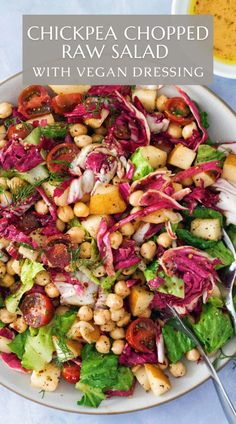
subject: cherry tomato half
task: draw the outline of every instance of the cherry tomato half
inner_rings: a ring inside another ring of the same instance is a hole
[[[10,126],[7,132],[7,138],[10,140],[15,139],[13,140],[19,139],[23,139],[27,137],[30,133],[31,132],[33,127],[31,125],[24,123],[18,123],[20,124],[12,125]]]
[[[48,169],[52,172],[56,172],[60,174],[63,174],[67,172],[70,164],[73,160],[78,154],[80,150],[77,146],[71,143],[63,143],[55,146],[48,154],[46,160]]]
[[[138,318],[131,323],[128,327],[126,333],[126,339],[131,346],[136,350],[140,352],[148,353],[155,350],[156,342],[156,330],[154,322],[148,318]]]
[[[52,99],[52,106],[55,113],[62,115],[65,113],[71,112],[74,108],[76,105],[80,103],[82,98],[82,94],[80,93],[72,93],[70,94],[60,94],[56,96]]]
[[[49,113],[51,109],[51,99],[45,87],[38,85],[33,85],[25,88],[21,93],[18,99],[18,111],[24,116],[29,119],[35,117],[45,114]]]
[[[76,364],[72,362],[66,362],[68,363],[64,363],[62,371],[62,376],[65,381],[71,384],[73,384],[77,383],[80,379],[80,367]]]
[[[71,241],[69,236],[68,235],[60,234],[56,234],[49,237],[48,237],[44,245],[44,253],[51,267],[61,268],[63,269],[68,265],[70,264],[71,259],[71,255],[69,250],[71,249]]]
[[[188,106],[185,102],[181,97],[174,97],[168,99],[165,104],[165,108],[164,112],[168,119],[172,120],[171,121],[180,125],[186,125],[192,122],[194,119]]]
[[[21,304],[20,308],[23,314],[24,319],[26,323],[30,326],[34,328],[38,328],[46,325],[50,322],[53,317],[54,313],[54,308],[52,303],[50,299],[46,295],[39,293],[33,293],[25,296]]]

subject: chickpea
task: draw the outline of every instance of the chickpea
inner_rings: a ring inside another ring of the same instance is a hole
[[[65,229],[65,223],[58,218],[56,221],[56,227],[59,231],[63,232]]]
[[[125,312],[124,316],[117,322],[116,323],[118,327],[124,327],[130,322],[131,318],[131,314],[127,312]]]
[[[15,281],[15,280],[13,276],[9,274],[5,274],[2,279],[0,283],[0,286],[5,287],[9,287],[13,285]]]
[[[104,332],[112,332],[110,331],[114,330],[115,326],[115,323],[112,321],[109,321],[103,325],[100,326],[101,331]]]
[[[151,316],[151,312],[152,312],[150,308],[147,308],[146,310],[139,315],[139,317],[148,318]]]
[[[57,214],[60,220],[66,223],[73,219],[74,218],[74,214],[73,210],[70,205],[69,207],[68,205],[66,206],[61,206],[58,208],[58,212]]]
[[[111,309],[111,317],[112,321],[117,321],[121,320],[124,317],[125,313],[125,309],[123,308],[122,308],[115,310]]]
[[[80,258],[85,259],[89,259],[91,256],[91,244],[88,242],[83,242],[80,246],[80,250],[79,254]]]
[[[72,242],[77,243],[82,243],[85,237],[85,230],[81,227],[72,227],[67,231],[66,235],[67,233],[70,237],[72,241]]]
[[[115,329],[110,332],[110,336],[115,340],[121,339],[125,338],[125,330],[122,328],[120,328],[116,327]]]
[[[5,308],[1,309],[0,310],[0,322],[1,320],[4,324],[8,324],[11,323],[16,320],[17,316],[17,314],[8,312],[9,311]]]
[[[113,310],[117,310],[123,307],[123,300],[121,296],[117,295],[118,294],[109,293],[106,300],[106,304],[109,308]]]
[[[15,275],[16,273],[15,271],[12,267],[12,266],[14,259],[10,259],[7,263],[6,265],[7,273],[10,275]]]
[[[76,136],[74,139],[75,144],[80,148],[82,148],[90,144],[92,144],[92,140],[93,141],[91,136],[87,135],[78,135],[80,136]]]
[[[178,362],[174,364],[170,364],[169,366],[169,370],[172,375],[177,378],[184,376],[186,373],[186,368],[183,362],[178,361]]]
[[[57,307],[56,312],[55,310],[56,315],[60,315],[59,316],[63,315],[67,312],[69,311],[69,307],[62,305],[61,305]]]
[[[8,187],[7,181],[9,181],[4,177],[0,177],[0,185],[2,189],[6,190]]]
[[[163,363],[158,363],[159,368],[162,370],[164,370],[168,368],[169,363],[167,358],[165,356],[164,361]]]
[[[11,104],[6,102],[2,102],[0,105],[0,119],[4,119],[8,117],[12,114],[12,106]]]
[[[103,136],[107,134],[107,130],[104,126],[100,126],[102,127],[96,128],[94,129],[94,133],[96,134],[103,135]]]
[[[99,325],[103,325],[108,322],[110,321],[111,317],[110,311],[106,309],[99,309],[94,311],[94,320],[95,324]]]
[[[110,341],[108,337],[102,334],[96,342],[96,350],[100,353],[104,354],[109,353],[110,349],[111,346]]]
[[[11,266],[15,273],[15,274],[20,275],[21,271],[21,268],[20,261],[19,261],[15,259],[13,259]]]
[[[130,236],[134,234],[135,230],[133,225],[130,221],[129,223],[123,225],[120,230],[123,235],[126,236]]]
[[[167,133],[172,137],[178,139],[182,136],[182,131],[181,127],[175,124],[171,123],[170,122],[168,129],[167,128]]]
[[[104,138],[103,135],[95,134],[93,134],[92,137],[92,142],[95,143],[100,143],[102,142]]]
[[[104,276],[106,272],[104,266],[102,265],[98,267],[94,270],[93,275],[98,278]]]
[[[169,236],[167,232],[163,232],[165,233],[160,234],[157,239],[157,243],[163,247],[166,248],[170,247],[172,244],[172,240],[170,236]]]
[[[49,284],[50,284],[51,281],[49,272],[44,270],[37,273],[37,274],[34,280],[36,284],[40,285],[41,286],[45,286]]]
[[[59,196],[52,196],[54,197],[54,201],[57,206],[67,206],[67,201],[69,193],[69,187],[65,189],[63,193]],[[54,188],[55,190],[55,187]]]
[[[115,232],[114,232],[110,235],[110,239],[111,247],[114,249],[118,249],[121,244],[122,244],[123,238],[122,234],[118,231]]]
[[[127,286],[127,284],[125,280],[120,280],[115,284],[114,289],[115,293],[123,298],[127,297],[130,293],[130,289]]]
[[[143,243],[140,250],[140,253],[145,259],[150,260],[155,256],[157,250],[157,246],[156,246],[155,242],[150,240],[150,241]]]
[[[77,202],[76,204],[75,202],[74,208],[74,212],[75,216],[80,217],[87,217],[89,214],[89,207],[85,204],[82,202]]]
[[[26,185],[25,181],[18,177],[14,177],[10,179],[7,182],[7,184],[10,190],[13,192],[17,191],[19,188],[25,185]]]
[[[80,320],[85,321],[91,321],[93,317],[93,309],[86,305],[82,305],[84,306],[81,306],[77,314],[80,319]]]
[[[193,122],[183,127],[182,134],[183,138],[186,139],[187,139],[192,136],[193,131],[198,129],[197,128],[197,127],[195,122]]]
[[[129,198],[129,202],[132,206],[136,207],[139,206],[139,201],[142,196],[145,193],[141,190],[136,190],[138,191],[135,191],[131,194]]]
[[[123,275],[128,276],[133,274],[134,273],[134,269],[132,267],[130,268],[124,269],[122,272]]]
[[[10,205],[12,202],[12,196],[10,192],[8,191],[6,191],[0,194],[0,204],[2,207],[6,207]]]
[[[185,356],[188,361],[198,361],[200,358],[200,351],[199,353],[198,349],[195,348],[191,350],[186,353]]]
[[[45,286],[45,291],[47,295],[51,298],[55,298],[59,296],[60,294],[59,290],[57,288],[54,283],[51,282]]]
[[[156,108],[159,110],[157,111],[163,112],[165,109],[166,101],[169,99],[164,95],[160,95],[162,96],[157,97],[156,102]]]
[[[0,260],[0,278],[1,278],[5,275],[7,270],[6,265],[2,262]]]
[[[8,326],[10,327],[19,333],[22,333],[27,330],[28,326],[25,321],[23,317],[24,316],[19,316]]]
[[[113,353],[117,355],[121,355],[121,354],[123,351],[125,345],[125,341],[123,340],[115,340],[112,345],[112,348],[111,349]]]
[[[5,248],[8,247],[11,242],[8,240],[4,238],[0,238],[0,246],[1,248]]]
[[[72,125],[69,130],[70,133],[72,137],[76,137],[82,135],[86,135],[88,131],[87,127],[85,125],[78,123],[73,125]]]
[[[36,202],[36,203],[34,207],[35,207],[36,212],[42,215],[46,215],[49,211],[49,209],[47,205],[43,199]]]
[[[116,186],[121,182],[121,179],[116,175],[112,180],[113,185],[117,185]]]

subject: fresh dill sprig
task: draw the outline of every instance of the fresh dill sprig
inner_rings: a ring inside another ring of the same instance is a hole
[[[15,189],[17,190],[12,191],[12,198],[14,203],[18,203],[20,200],[21,202],[25,200],[34,192],[35,188],[35,186],[30,184],[31,185],[25,185],[19,186]]]

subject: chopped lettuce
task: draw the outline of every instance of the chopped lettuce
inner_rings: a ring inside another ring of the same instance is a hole
[[[25,348],[22,358],[22,366],[28,369],[38,371],[42,370],[46,364],[51,362],[54,349],[54,346],[52,340],[52,327],[49,323],[47,326],[42,327],[38,330],[38,334],[34,336],[28,335],[26,339]]]
[[[187,218],[192,220],[193,219],[197,218],[206,219],[219,219],[222,226],[223,224],[223,216],[220,212],[210,208],[199,206],[198,206],[192,211],[191,215],[189,211],[183,211],[183,213]]]
[[[198,321],[192,325],[193,330],[200,341],[203,345],[206,352],[210,354],[216,351],[221,347],[233,336],[234,332],[231,321],[229,315],[225,313],[219,308],[209,303],[203,306],[203,310]]]
[[[8,345],[11,351],[16,354],[19,359],[22,359],[25,351],[25,346],[27,337],[29,333],[29,332],[27,329],[25,332],[17,334],[15,337]]]
[[[148,282],[156,278],[157,274],[158,265],[158,261],[156,260],[148,264],[148,265],[144,271],[144,275],[146,279],[147,283]]]
[[[68,124],[64,122],[58,122],[44,126],[38,127],[40,131],[40,134],[45,136],[49,138],[63,138],[66,136],[68,127]]]
[[[154,171],[154,169],[149,163],[143,156],[139,147],[133,154],[130,159],[132,163],[133,163],[135,167],[135,171],[133,177],[133,179],[134,181],[139,179],[145,176]]]
[[[41,137],[40,129],[39,127],[35,127],[31,132],[23,141],[23,143],[27,144],[31,144],[38,145],[40,142],[40,135]]]
[[[201,122],[201,125],[206,129],[210,128],[209,127],[208,119],[208,115],[207,112],[203,111],[198,107],[199,111],[200,118]]]
[[[62,336],[66,335],[69,330],[74,322],[76,318],[77,313],[76,310],[72,309],[67,311],[62,315],[55,315],[52,321],[51,322],[51,326],[53,327],[52,334],[54,335],[64,337]]]
[[[206,251],[210,256],[214,258],[218,258],[221,262],[221,264],[217,265],[216,268],[217,269],[231,265],[231,264],[234,260],[234,257],[230,249],[227,248],[222,241],[218,241],[215,245],[206,249]]]
[[[7,310],[12,313],[15,313],[18,307],[20,301],[23,295],[33,287],[34,283],[34,279],[37,274],[44,269],[43,265],[40,263],[26,259],[23,264],[21,271],[21,275],[20,276],[22,284],[18,290],[14,293],[10,295],[7,297],[5,302]]]
[[[187,244],[197,248],[205,250],[206,249],[214,247],[217,243],[217,241],[213,240],[206,240],[202,238],[196,236],[186,229],[177,229],[176,231],[177,237],[187,243]]]
[[[185,353],[189,351],[195,347],[194,342],[182,332],[176,329],[175,328],[175,320],[176,319],[172,318],[165,324],[162,330],[165,346],[167,351],[167,355],[171,363],[175,363],[179,361]]]
[[[118,356],[111,353],[104,355],[96,351],[94,345],[86,344],[82,351],[82,363],[80,381],[76,384],[76,388],[80,390],[83,394],[82,398],[77,404],[92,407],[98,407],[103,399],[105,399],[105,392],[110,389],[123,390],[128,390],[132,386],[133,380],[131,370],[125,371],[122,369],[125,367],[119,367],[118,362]]]
[[[99,283],[105,291],[109,291],[115,283],[120,275],[122,271],[123,270],[117,270],[114,276],[111,276],[105,277],[99,280]]]
[[[157,288],[157,291],[163,293],[170,295],[172,295],[183,299],[185,295],[184,286],[184,281],[180,278],[174,275],[171,277],[166,276],[164,273],[159,273],[159,277],[160,276],[165,279],[165,283]]]
[[[208,145],[202,144],[204,145],[200,145],[197,152],[196,162],[194,163],[201,163],[218,160],[219,161],[223,163],[223,162],[225,158],[225,153]]]

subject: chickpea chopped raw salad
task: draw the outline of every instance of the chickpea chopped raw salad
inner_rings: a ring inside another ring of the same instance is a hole
[[[222,230],[226,229],[236,247],[236,217],[234,209],[236,190],[236,149],[234,143],[215,144],[208,136],[207,114],[178,86],[174,97],[168,97],[163,86],[29,86],[21,92],[16,106],[6,102],[0,104],[0,355],[5,364],[18,371],[31,374],[31,385],[39,390],[54,391],[62,379],[83,393],[78,405],[97,407],[103,400],[112,396],[132,396],[136,381],[146,390],[159,396],[171,389],[172,377],[183,377],[187,371],[186,361],[201,361],[200,355],[193,342],[176,327],[175,319],[169,317],[166,306],[171,305],[186,321],[209,354],[216,352],[235,334],[221,295],[219,270],[230,265],[235,259],[222,240]]]

